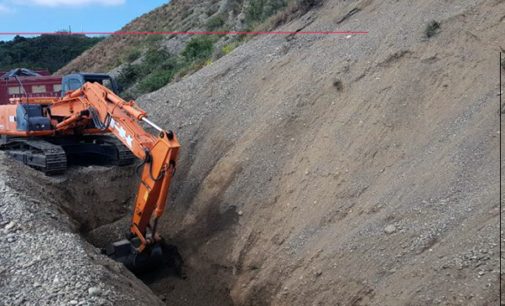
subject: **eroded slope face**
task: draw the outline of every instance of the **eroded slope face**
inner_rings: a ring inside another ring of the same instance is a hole
[[[156,292],[166,294],[174,304],[184,304],[188,295],[207,297],[191,299],[195,304],[214,303],[308,305],[364,304],[390,305],[446,303],[475,304],[495,303],[498,299],[498,129],[498,42],[504,36],[504,1],[459,1],[458,5],[437,1],[354,1],[350,2],[328,1],[325,5],[278,30],[331,31],[370,31],[365,35],[272,35],[259,37],[187,79],[142,98],[140,102],[156,123],[176,130],[183,146],[170,204],[160,231],[178,246],[188,266],[188,280],[163,279],[151,286]],[[424,28],[432,19],[441,22],[441,32],[429,39],[425,37]]]

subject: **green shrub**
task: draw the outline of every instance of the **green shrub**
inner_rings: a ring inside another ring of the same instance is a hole
[[[234,38],[239,44],[244,42],[248,40],[250,38],[251,34],[238,34],[240,35],[236,35]],[[248,25],[247,27],[242,30],[242,32],[251,32],[255,29],[254,28],[252,25]]]
[[[225,17],[221,14],[211,18],[207,21],[205,26],[207,30],[212,31],[221,27],[225,24]]]
[[[265,6],[266,0],[251,0],[249,3],[249,7],[248,9],[246,18],[250,21],[258,21],[262,19],[264,6]]]
[[[130,89],[128,90],[126,90],[120,93],[120,97],[124,100],[127,101],[134,100],[140,95],[138,91]]]
[[[438,32],[440,28],[440,23],[436,21],[433,20],[426,26],[425,31],[425,36],[429,38],[435,36]]]
[[[109,63],[108,68],[111,70],[121,65],[122,64],[122,60],[118,57],[115,57],[117,58],[113,58],[115,59]]]
[[[148,76],[141,81],[138,85],[138,89],[140,94],[152,92],[157,90],[161,88],[167,84],[171,81],[174,75],[174,71],[170,70],[166,70],[164,71],[157,71]]]
[[[288,5],[288,0],[251,0],[249,3],[249,8],[246,14],[246,22],[249,24],[256,24],[259,22],[263,22],[269,17],[275,14],[284,8]],[[320,1],[318,0],[290,0],[293,1]]]
[[[146,45],[150,47],[154,46],[158,46],[162,39],[163,39],[163,35],[161,34],[147,34],[148,36],[146,40],[145,41]]]
[[[151,49],[146,52],[144,59],[142,63],[142,71],[145,75],[149,74],[153,71],[160,69],[160,66],[171,57],[169,53],[164,49]]]
[[[136,49],[132,49],[127,53],[126,58],[127,62],[130,63],[131,63],[139,58],[141,54],[141,52],[140,50],[135,48]]]
[[[171,57],[167,59],[162,63],[160,64],[159,69],[160,70],[178,70],[179,68],[183,63],[181,63],[179,59],[174,57]]]
[[[193,13],[193,9],[192,8],[191,10],[189,6],[187,6],[182,9],[182,16],[181,14],[182,20],[183,20],[187,18]]]
[[[211,16],[216,13],[219,9],[219,6],[217,5],[213,5],[209,7],[208,7],[205,13],[206,13],[207,16]]]
[[[122,91],[134,84],[141,75],[141,67],[138,65],[131,64],[127,64],[127,65],[116,78],[116,80],[119,86],[119,90]]]
[[[185,57],[188,61],[199,61],[208,59],[212,55],[214,47],[213,46],[213,41],[207,37],[202,36],[192,40],[188,43],[185,48],[180,54]]]
[[[130,99],[136,98],[139,95],[157,90],[169,83],[172,79],[174,74],[178,71],[185,68],[188,64],[187,64],[179,58],[173,57],[164,49],[151,49],[147,51],[143,60],[140,64],[129,64],[124,68],[116,79],[121,91],[122,95]],[[139,86],[132,87],[136,82]]]
[[[235,49],[235,45],[233,44],[229,44],[225,46],[221,49],[221,50],[224,55],[227,55],[228,54]]]

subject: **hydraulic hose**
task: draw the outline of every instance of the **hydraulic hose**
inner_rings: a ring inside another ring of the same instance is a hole
[[[111,121],[111,117],[108,113],[105,120],[105,123],[102,123],[99,118],[98,114],[95,108],[91,107],[88,108],[88,109],[92,116],[93,122],[96,128],[97,128],[104,131],[105,130],[109,128]]]

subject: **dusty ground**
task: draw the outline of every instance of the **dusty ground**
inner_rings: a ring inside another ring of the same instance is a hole
[[[154,121],[178,132],[183,148],[169,208],[160,231],[178,246],[188,266],[188,279],[161,278],[150,287],[176,305],[232,304],[247,305],[495,305],[499,298],[498,218],[499,178],[498,54],[505,45],[505,1],[328,1],[325,5],[278,30],[329,31],[370,31],[362,35],[266,35],[257,38],[189,78],[139,99]],[[432,19],[441,23],[441,32],[429,39],[424,36],[424,28]],[[356,7],[360,11],[344,19]]]
[[[267,35],[256,38],[187,79],[138,100],[159,125],[176,130],[183,147],[168,206],[160,231],[169,243],[176,244],[185,262],[185,280],[164,269],[141,277],[156,294],[171,305],[497,305],[499,298],[499,153],[498,54],[505,46],[505,1],[373,1],[331,1],[278,30],[331,31],[370,31],[360,35]],[[137,187],[134,174],[95,169],[48,183],[38,174],[15,176],[16,196],[32,189],[31,200],[41,193],[63,201],[53,204],[78,221],[65,221],[65,230],[81,243],[82,239],[70,229],[77,230],[98,247],[107,233],[113,241],[128,222],[128,204]],[[2,270],[2,293],[12,301],[19,299],[7,282],[17,282],[19,266]],[[429,39],[424,36],[425,26],[434,19],[442,24],[438,34]],[[102,208],[107,210],[104,218],[87,218]],[[18,216],[7,207],[3,203],[1,216]],[[13,252],[2,253],[2,262],[12,261]],[[86,274],[89,269],[86,265],[71,268]],[[22,288],[28,288],[30,280],[20,276]],[[126,297],[146,293],[125,290]],[[99,184],[85,185],[98,176]],[[3,161],[2,170],[14,173]],[[34,252],[44,246],[32,244]],[[109,189],[113,196],[102,196]],[[41,196],[37,203],[48,201]]]

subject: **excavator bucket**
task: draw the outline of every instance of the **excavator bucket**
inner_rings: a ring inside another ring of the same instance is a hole
[[[140,241],[134,241],[139,239],[133,237],[132,241],[126,240],[122,240],[108,245],[106,249],[106,255],[119,262],[123,263],[128,269],[134,273],[140,273],[148,271],[160,266],[163,264],[163,253],[161,245],[157,244],[151,247],[149,252],[143,252],[139,254],[135,245],[140,244]]]

